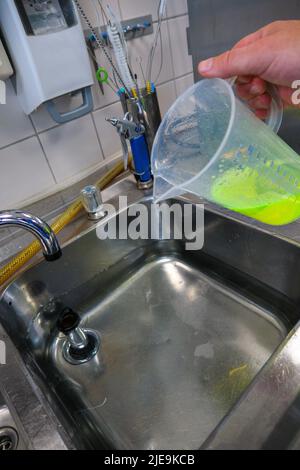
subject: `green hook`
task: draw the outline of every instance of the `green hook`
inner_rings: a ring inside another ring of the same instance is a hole
[[[109,77],[108,73],[106,69],[102,67],[101,67],[97,70],[96,74],[97,80],[101,83],[108,83],[108,79]]]

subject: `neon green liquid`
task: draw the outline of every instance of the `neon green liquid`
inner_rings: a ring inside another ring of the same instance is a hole
[[[232,168],[226,171],[215,179],[212,185],[211,194],[213,201],[224,207],[234,211],[253,218],[264,223],[272,225],[284,225],[294,221],[300,217],[300,192],[295,190],[295,195],[278,190],[264,178],[260,175],[258,171],[250,168],[246,168],[241,170]]]

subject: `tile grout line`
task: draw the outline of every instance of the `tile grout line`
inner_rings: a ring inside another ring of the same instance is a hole
[[[169,45],[170,50],[171,54],[171,55],[172,73],[174,82],[175,92],[177,98],[176,86],[175,83],[175,70],[174,63],[173,50],[171,40],[170,29],[169,24],[169,20],[167,20],[167,30]]]
[[[49,161],[45,150],[43,145],[39,134],[37,134],[37,138],[40,145],[45,158],[48,166],[49,168],[55,183],[57,186],[58,182],[57,179]]]
[[[0,151],[5,150],[11,147],[11,146],[16,145],[20,143],[24,142],[30,139],[31,139],[37,135],[34,132],[33,134],[27,137],[17,140],[14,142],[6,145],[0,148]]]
[[[100,149],[102,155],[103,161],[106,160],[104,152],[101,141],[95,121],[93,113],[89,113],[91,114],[91,118],[93,123],[94,129],[96,133],[97,138]]]
[[[31,115],[28,116],[35,131],[35,135],[38,141],[45,159],[50,171],[55,183],[56,184],[57,184],[57,180],[55,176],[54,172],[48,159],[46,152],[42,143],[38,132],[34,123]]]

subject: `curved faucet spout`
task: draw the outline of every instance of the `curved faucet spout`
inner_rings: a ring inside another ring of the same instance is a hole
[[[54,261],[60,258],[62,254],[57,238],[50,226],[39,218],[31,214],[16,210],[10,210],[8,211],[0,211],[0,226],[12,226],[25,229],[33,234],[39,241],[42,246],[44,256],[47,261]]]

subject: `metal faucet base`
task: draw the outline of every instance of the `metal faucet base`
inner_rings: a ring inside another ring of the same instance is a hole
[[[153,181],[152,179],[146,182],[139,181],[137,182],[137,186],[139,190],[148,190],[152,189],[153,185]]]
[[[81,348],[76,348],[73,346],[68,338],[65,340],[62,348],[63,358],[69,363],[73,365],[78,365],[83,364],[90,361],[93,357],[97,355],[100,347],[100,338],[95,331],[86,329],[81,329],[85,333],[87,340],[87,345]]]
[[[62,256],[62,252],[60,248],[56,253],[50,255],[44,254],[44,257],[46,261],[51,262],[55,261],[61,258]]]

